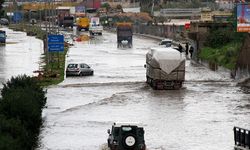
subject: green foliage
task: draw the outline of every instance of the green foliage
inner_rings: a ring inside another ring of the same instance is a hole
[[[247,33],[242,33],[232,32],[232,28],[226,28],[222,29],[216,28],[215,27],[211,29],[211,32],[207,38],[204,44],[206,46],[201,51],[199,55],[200,59],[204,59],[230,69],[234,69],[236,64],[240,49],[244,41],[246,34]]]
[[[116,9],[121,10],[123,9],[122,5],[118,5],[117,4]]]
[[[199,56],[202,59],[204,59],[222,66],[229,69],[234,69],[236,64],[237,58],[239,53],[239,49],[241,48],[242,43],[240,42],[234,42],[227,44],[223,46],[223,45],[218,48],[219,47],[215,48],[207,47],[203,48]]]
[[[8,118],[3,115],[0,115],[0,149],[9,150],[18,150],[27,149],[30,147],[32,147],[31,142],[28,140],[26,139],[31,139],[29,134],[23,126],[20,120],[16,119],[6,119]]]
[[[22,75],[22,76],[13,77],[4,84],[3,83],[3,88],[1,92],[3,100],[5,97],[9,96],[8,94],[12,93],[15,89],[16,91],[14,92],[21,92],[17,90],[27,90],[26,91],[28,94],[29,92],[29,96],[32,96],[38,104],[39,108],[40,109],[41,109],[45,106],[46,102],[45,91],[43,91],[43,90],[35,79],[27,76],[26,75]]]
[[[101,5],[102,8],[106,8],[107,11],[112,7],[108,4],[110,3],[105,3]]]
[[[225,45],[226,44],[228,44],[232,42],[242,42],[245,37],[245,34],[243,33],[231,32],[233,31],[229,28],[225,28],[227,29],[218,29],[212,30],[212,31],[207,38],[206,43],[205,41],[205,46],[213,48],[219,48]]]
[[[14,150],[32,149],[35,147],[41,124],[42,124],[42,109],[45,105],[46,101],[46,97],[45,96],[46,92],[40,87],[36,79],[23,75],[21,76],[13,77],[5,83],[3,88],[1,92],[2,96],[0,100],[0,149],[16,149]]]

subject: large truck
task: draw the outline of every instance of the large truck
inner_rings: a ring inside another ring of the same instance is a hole
[[[146,55],[146,63],[145,67],[146,67],[146,81],[153,89],[157,90],[176,89],[180,89],[185,79],[185,60],[180,52],[170,47],[164,48],[160,47],[158,48],[151,48],[147,54]]]
[[[77,30],[80,31],[83,29],[86,31],[90,30],[89,29],[90,23],[89,18],[85,17],[82,17],[78,19],[77,22]]]
[[[0,43],[1,43],[5,44],[6,42],[6,31],[0,30]]]
[[[130,23],[117,23],[117,46],[118,48],[124,45],[125,43],[130,49],[132,46],[132,39],[133,35],[132,24]]]
[[[103,27],[100,23],[100,21],[99,17],[92,17],[91,20],[89,30],[90,35],[94,35],[97,34],[98,35],[102,35]]]
[[[58,17],[58,25],[61,27],[65,27],[63,28],[68,27],[69,27],[73,28],[74,22],[74,18],[71,14],[70,11],[70,7],[67,7],[63,8],[59,8],[57,9]]]
[[[64,16],[63,21],[63,26],[64,28],[69,27],[73,28],[74,24],[74,17],[72,16]]]

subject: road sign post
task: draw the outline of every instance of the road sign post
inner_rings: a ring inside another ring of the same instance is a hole
[[[62,35],[55,35],[51,34],[49,35],[48,35],[47,39],[48,43],[47,41],[48,52],[57,52],[58,54],[58,69],[60,66],[60,57],[59,53],[62,52],[64,52],[64,36]]]

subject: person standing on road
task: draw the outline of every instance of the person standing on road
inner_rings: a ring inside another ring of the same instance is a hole
[[[185,46],[186,50],[185,53],[186,51],[186,56],[188,56],[189,46],[189,44],[187,42]]]
[[[183,49],[181,45],[179,43],[178,48],[180,53],[184,52],[183,51]]]
[[[193,51],[194,53],[194,48],[191,46],[189,50],[190,56],[191,60],[192,59]]]

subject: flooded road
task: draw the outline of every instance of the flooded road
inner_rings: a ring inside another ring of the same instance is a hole
[[[230,75],[226,72],[219,73],[211,71],[205,67],[190,61],[186,61],[186,81],[182,90],[155,91],[145,84],[145,55],[150,47],[157,46],[158,42],[150,39],[134,37],[134,44],[132,49],[117,49],[116,42],[116,34],[106,32],[101,36],[96,38],[88,42],[83,42],[77,43],[69,50],[67,58],[67,63],[78,62],[88,63],[95,71],[94,76],[84,77],[72,77],[66,78],[64,82],[58,85],[48,88],[47,101],[47,108],[43,110],[44,122],[44,127],[41,132],[39,149],[100,150],[107,141],[107,130],[115,121],[124,122],[137,122],[145,128],[145,140],[148,150],[233,150],[233,127],[236,126],[250,128],[250,100],[249,95],[242,92],[229,77]]]
[[[26,36],[26,34],[27,33],[14,31],[7,28],[2,28],[0,29],[6,31],[7,38],[6,39],[6,44],[4,45],[0,45],[0,82],[2,83],[6,81],[12,77],[12,76],[16,76],[21,74],[32,75],[36,75],[32,72],[39,69],[39,64],[41,55],[43,52],[43,42],[40,40],[33,37]]]

